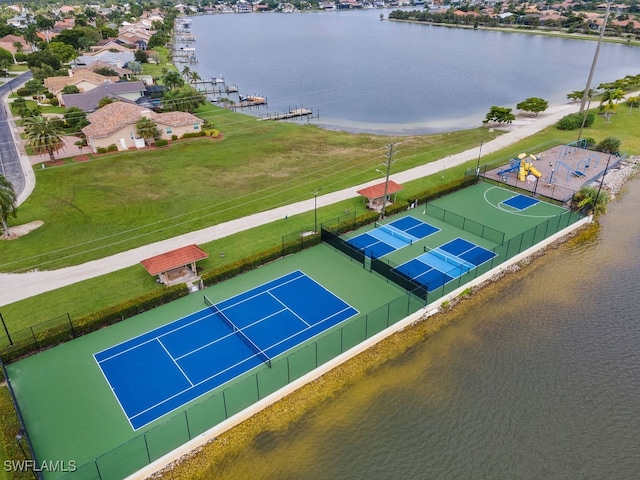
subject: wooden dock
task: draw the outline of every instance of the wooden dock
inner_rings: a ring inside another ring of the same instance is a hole
[[[302,117],[313,118],[313,112],[311,109],[303,108],[297,108],[281,113],[277,113],[267,114],[257,119],[258,121],[269,120],[279,121],[282,120],[293,119]],[[319,117],[317,114],[315,118]]]
[[[255,96],[240,96],[240,103],[231,104],[226,107],[227,108],[234,110],[238,108],[243,108],[263,105],[267,105],[267,100],[265,97]]]

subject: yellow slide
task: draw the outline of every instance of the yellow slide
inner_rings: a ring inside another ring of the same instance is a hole
[[[529,172],[535,176],[535,177],[540,178],[541,176],[541,174],[533,165],[529,164]]]
[[[527,164],[523,161],[521,161],[518,175],[518,179],[522,182],[525,181],[526,175],[526,170],[525,165]]]

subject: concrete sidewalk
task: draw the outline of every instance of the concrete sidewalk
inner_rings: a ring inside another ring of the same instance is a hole
[[[0,274],[0,306],[8,304],[85,280],[116,271],[137,264],[144,259],[190,244],[203,244],[242,231],[314,209],[314,198],[304,201],[255,214],[169,239],[140,247],[108,257],[78,265],[51,271],[37,271],[18,274]],[[579,111],[579,103],[571,103],[552,107],[537,117],[522,117],[506,128],[509,132],[482,146],[482,154],[492,153],[515,143],[555,123],[564,116]],[[391,180],[401,183],[424,177],[477,158],[479,154],[479,146],[461,153],[434,162],[392,175]],[[356,196],[356,191],[381,181],[377,180],[317,197],[317,206],[322,207]]]

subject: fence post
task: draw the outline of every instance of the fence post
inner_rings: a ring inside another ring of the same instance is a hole
[[[76,338],[76,335],[75,330],[72,323],[71,318],[69,313],[65,314],[67,315],[68,320],[71,330],[73,338]]]
[[[37,349],[39,350],[40,348],[36,337],[34,332],[33,327],[30,327],[30,330],[35,344]]]
[[[13,343],[6,325],[2,315],[0,312],[0,319],[1,321],[7,337],[11,346],[13,346]]]

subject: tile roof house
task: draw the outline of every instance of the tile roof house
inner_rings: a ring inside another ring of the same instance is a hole
[[[44,80],[44,86],[52,93],[58,97],[58,101],[63,105],[62,94],[62,90],[67,86],[76,86],[80,92],[87,92],[106,82],[114,83],[118,81],[120,77],[107,77],[96,73],[87,69],[75,69],[69,71],[69,76],[49,77]]]
[[[24,54],[32,53],[32,47],[25,41],[24,37],[8,34],[0,39],[0,47],[14,54],[18,52],[13,43],[19,43],[22,45],[21,50]]]
[[[88,70],[94,72],[99,69],[107,68],[114,71],[120,79],[126,79],[130,80],[133,73],[132,71],[126,68],[119,67],[115,65],[99,60],[84,68]]]
[[[86,116],[90,124],[82,129],[89,145],[93,152],[97,152],[98,148],[105,148],[115,144],[119,150],[126,150],[130,148],[144,148],[144,139],[137,137],[136,122],[142,117],[146,117],[156,122],[161,138],[170,140],[173,135],[179,137],[187,133],[197,133],[201,131],[201,127],[204,121],[196,116],[185,112],[174,112],[156,113],[146,108],[125,102],[116,102],[107,105]]]
[[[61,94],[60,104],[68,108],[75,107],[79,108],[85,112],[92,112],[96,110],[101,100],[106,97],[119,101],[134,103],[146,95],[146,85],[141,81],[133,82],[105,82],[94,88],[84,93],[72,94]]]

